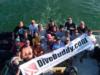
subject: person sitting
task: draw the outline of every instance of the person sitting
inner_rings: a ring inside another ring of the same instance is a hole
[[[16,53],[16,54],[11,60],[10,67],[12,68],[10,69],[13,74],[9,74],[12,75],[20,75],[20,71],[18,67],[22,64],[30,60],[34,57],[32,47],[30,45],[30,41],[28,40],[26,40],[26,42],[24,46],[20,48],[20,51]]]
[[[70,38],[71,42],[72,40],[72,35],[70,35],[70,31],[68,29],[66,32],[65,30],[65,34],[61,39],[63,42],[67,39],[65,38]]]
[[[46,34],[46,30],[44,29],[42,24],[39,24],[38,27],[38,32],[40,36],[41,39],[45,39],[44,38]]]
[[[54,36],[50,35],[52,34],[47,34],[47,42],[46,40],[47,44],[47,49],[51,51],[52,49],[52,45],[54,41]]]
[[[88,30],[87,26],[86,26],[84,21],[81,21],[79,27],[77,28],[80,34],[85,33],[88,31]]]
[[[18,68],[20,64],[22,61],[21,57],[20,56],[20,51],[15,54],[17,55],[14,55],[11,59],[10,63],[9,64],[9,71],[8,69],[9,73],[8,71],[9,75],[19,75],[19,69]]]
[[[37,31],[36,33],[35,31],[34,36],[32,40],[32,45],[34,46],[38,44],[39,42],[40,44],[41,39],[40,41],[40,37]]]
[[[56,37],[55,41],[52,46],[52,50],[55,50],[60,48],[64,46],[64,44],[60,39],[59,37]]]
[[[75,24],[70,16],[67,20],[66,24],[65,22],[65,27],[67,27],[67,30],[71,31],[70,32],[71,35],[73,31],[76,27]]]
[[[94,44],[95,45],[96,45],[96,41],[95,34],[94,36],[92,32],[89,28],[87,35],[88,33],[88,35],[90,39]]]
[[[57,26],[54,21],[50,21],[50,23],[48,23],[47,28],[46,30],[47,34],[54,34],[56,32],[57,28]]]
[[[75,29],[72,35],[72,40],[73,40],[80,36],[80,34],[77,29]]]
[[[15,40],[16,51],[19,51],[21,47],[20,44],[20,36],[18,34],[17,37]]]
[[[39,42],[38,44],[37,44],[33,47],[33,51],[34,57],[36,57],[40,56],[44,54],[44,51]]]
[[[44,30],[42,24],[39,24],[38,27],[38,31],[39,33]]]
[[[70,38],[68,36],[65,41],[65,45],[69,45],[70,42]]]
[[[18,34],[15,40],[13,45],[12,46],[11,50],[15,56],[16,52],[20,52],[19,51],[22,46],[24,46],[24,42],[21,42],[20,37]]]
[[[30,35],[28,30],[26,30],[24,31],[24,35],[22,41],[22,42],[26,42],[24,41],[29,40],[32,46],[32,39],[31,35]]]
[[[53,36],[50,34],[46,34],[46,36],[42,39],[41,40],[41,47],[44,49],[45,53],[49,53],[47,52],[51,51],[51,46],[54,40],[54,36]]]
[[[33,58],[34,57],[33,52],[33,50],[31,46],[30,45],[30,41],[28,40],[27,39],[25,44],[21,49],[21,58],[22,58],[24,62],[26,62]]]
[[[65,32],[63,26],[64,25],[60,25],[59,27],[59,31],[58,29],[56,33],[55,32],[56,36],[57,36],[61,39],[65,34]]]

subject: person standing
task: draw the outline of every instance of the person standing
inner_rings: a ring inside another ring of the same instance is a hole
[[[74,22],[73,21],[71,17],[70,16],[67,20],[66,24],[65,22],[65,27],[67,27],[67,30],[71,31],[70,32],[71,35],[72,33],[76,27]]]
[[[33,37],[35,32],[38,32],[38,24],[35,23],[35,20],[32,20],[30,25],[29,26],[30,35]]]
[[[24,31],[28,29],[27,28],[26,25],[25,27],[23,21],[20,21],[18,26],[15,27],[14,32],[14,38],[18,37],[16,36],[19,35],[20,39],[21,41],[24,35]]]

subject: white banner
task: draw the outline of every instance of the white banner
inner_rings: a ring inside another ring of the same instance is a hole
[[[93,43],[92,42],[86,34],[84,34],[82,35],[76,39],[71,42],[70,44],[58,49],[51,52],[43,55],[39,57],[33,59],[21,65],[20,65],[19,69],[21,70],[22,74],[23,75],[39,75],[39,74],[44,72],[49,69],[57,65],[73,56],[83,51],[88,49],[88,50],[94,47]]]

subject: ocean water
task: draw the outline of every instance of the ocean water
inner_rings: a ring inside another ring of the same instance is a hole
[[[17,24],[18,26],[19,21],[23,20],[26,26],[28,26],[32,19],[35,19],[37,23],[41,23],[45,26],[49,19],[52,18],[58,25],[60,24],[64,25],[65,22],[68,17],[70,16],[72,17],[74,22],[75,22],[78,26],[81,20],[85,21],[86,25],[90,28],[94,30],[100,30],[100,0],[0,0],[0,32],[8,31],[12,31]]]

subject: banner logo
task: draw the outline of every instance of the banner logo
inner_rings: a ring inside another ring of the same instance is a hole
[[[51,52],[38,57],[31,60],[30,61],[23,64],[18,68],[21,70],[21,71],[23,75],[37,75],[43,72],[44,72],[49,69],[57,65],[73,56],[85,50],[86,50],[90,49],[94,47],[94,45],[87,35],[85,34],[82,35],[74,40],[70,42],[70,44],[58,49]]]

